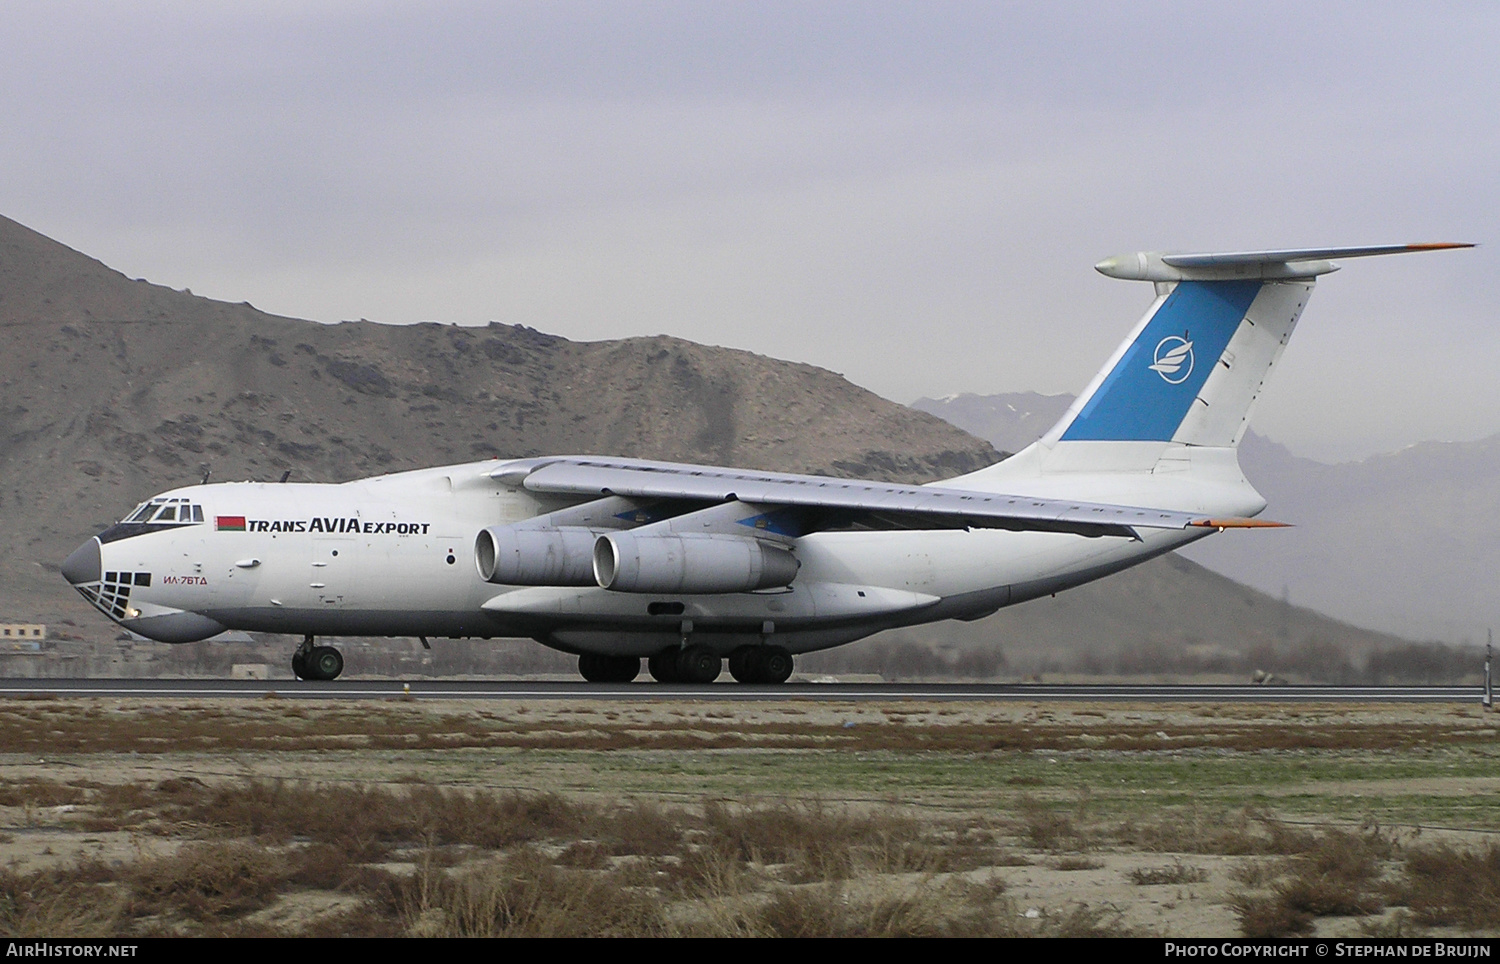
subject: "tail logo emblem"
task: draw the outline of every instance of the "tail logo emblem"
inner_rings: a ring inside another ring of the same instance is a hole
[[[1159,373],[1166,382],[1174,385],[1182,383],[1191,375],[1194,365],[1193,343],[1180,336],[1169,336],[1159,341],[1154,353],[1154,363],[1148,368]]]

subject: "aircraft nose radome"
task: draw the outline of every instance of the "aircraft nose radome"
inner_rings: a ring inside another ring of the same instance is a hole
[[[97,538],[91,538],[76,549],[66,558],[61,567],[61,574],[74,586],[101,581],[102,567],[100,544]]]

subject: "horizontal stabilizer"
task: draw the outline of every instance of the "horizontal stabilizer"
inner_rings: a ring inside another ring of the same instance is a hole
[[[1184,254],[1142,252],[1108,258],[1095,265],[1096,270],[1107,276],[1120,279],[1165,282],[1192,280],[1229,280],[1310,278],[1337,270],[1329,259],[1338,259],[1475,247],[1469,243],[1431,243]]]
[[[1472,247],[1472,243],[1442,243],[1409,244],[1260,251],[1200,254],[1169,254],[1161,256],[1164,262],[1175,267],[1201,267],[1224,264],[1269,264],[1359,257]]]

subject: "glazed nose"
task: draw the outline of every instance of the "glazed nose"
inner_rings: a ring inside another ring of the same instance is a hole
[[[61,567],[61,573],[74,587],[83,584],[99,582],[102,576],[102,565],[99,539],[91,538],[67,556]]]

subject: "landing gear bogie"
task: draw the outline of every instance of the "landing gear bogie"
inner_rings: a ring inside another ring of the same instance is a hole
[[[774,645],[742,647],[731,653],[728,661],[731,674],[737,682],[748,684],[766,684],[777,685],[787,681],[794,670],[794,660],[791,653],[783,647]]]
[[[738,683],[776,685],[787,682],[794,669],[794,658],[786,648],[776,645],[753,645],[740,647],[731,652],[725,660],[707,646],[697,644],[679,648],[666,649],[649,658],[648,667],[652,679],[664,683],[708,684],[716,681],[726,661],[731,675]]]

